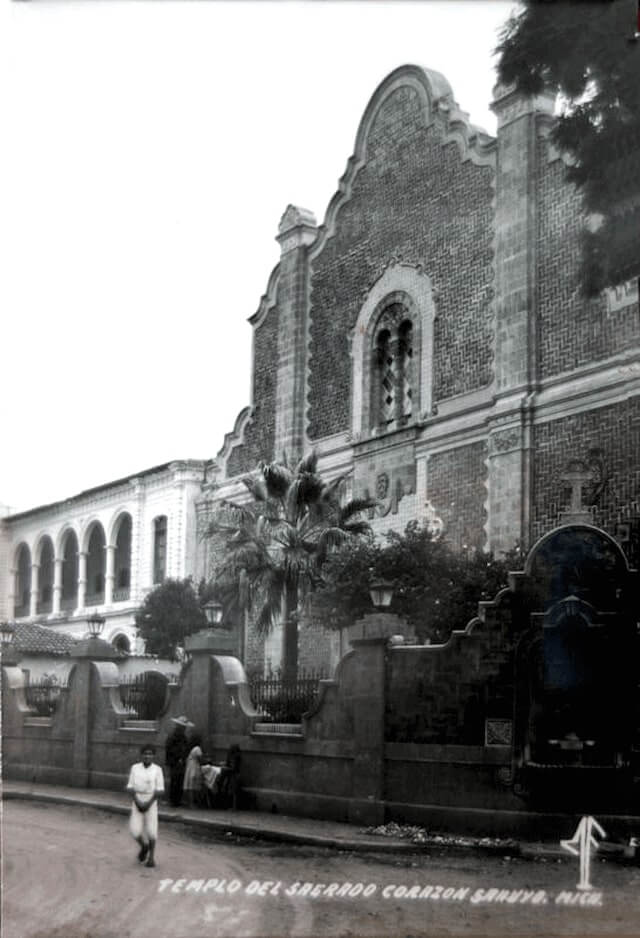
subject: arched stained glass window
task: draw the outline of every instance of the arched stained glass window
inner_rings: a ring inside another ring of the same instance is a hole
[[[415,375],[413,352],[413,325],[408,311],[403,304],[395,302],[386,307],[381,314],[374,332],[374,344],[371,407],[371,428],[381,430],[402,426],[413,414]]]

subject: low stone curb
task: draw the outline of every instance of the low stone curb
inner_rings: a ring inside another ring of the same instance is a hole
[[[163,822],[180,823],[199,830],[248,837],[266,841],[319,847],[349,852],[410,853],[441,851],[449,854],[489,856],[536,861],[558,862],[570,859],[558,844],[496,844],[441,842],[429,838],[419,843],[383,837],[376,839],[354,839],[265,827],[259,825],[239,822],[228,817],[193,816],[160,807],[158,816]],[[23,800],[90,808],[124,816],[129,815],[129,804],[43,792],[9,790],[5,788],[2,793],[3,800]],[[636,856],[636,850],[621,844],[603,842],[600,855],[607,860],[637,866],[640,858]]]
[[[355,840],[302,832],[296,832],[265,827],[209,817],[195,817],[159,808],[159,819],[165,822],[176,822],[200,829],[249,837],[268,841],[321,847],[354,852],[383,852],[406,853],[415,852],[419,845],[401,841]],[[48,793],[12,791],[4,790],[3,800],[20,800],[44,802],[72,806],[86,807],[120,815],[128,815],[130,810],[128,805]]]

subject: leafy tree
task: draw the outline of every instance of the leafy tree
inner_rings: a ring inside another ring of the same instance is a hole
[[[547,2],[524,0],[518,13],[510,17],[503,30],[497,50],[499,54],[498,73],[500,81],[514,83],[524,93],[535,94],[549,87],[560,93],[564,108],[553,130],[553,142],[576,160],[567,170],[567,177],[581,189],[587,211],[603,218],[599,229],[585,233],[584,278],[587,292],[592,293],[640,275],[638,236],[640,225],[640,42],[629,41],[637,22],[637,0],[607,0]]]
[[[369,499],[354,499],[345,505],[341,504],[342,476],[326,483],[317,471],[317,453],[311,452],[292,469],[286,462],[261,463],[258,472],[242,479],[252,499],[246,505],[224,501],[209,527],[208,535],[222,540],[224,544],[221,563],[215,578],[215,588],[225,610],[225,618],[244,615],[245,610],[253,611],[257,630],[266,634],[278,621],[283,623],[283,672],[285,680],[294,679],[297,673],[298,651],[298,627],[302,605],[306,597],[322,583],[321,571],[332,551],[348,540],[371,532],[368,523],[360,519],[360,512],[373,506],[375,502]]]
[[[202,600],[195,591],[191,578],[185,579],[168,579],[151,591],[136,614],[135,621],[140,635],[145,641],[147,652],[174,660],[177,660],[177,647],[183,644],[185,637],[207,626],[206,616],[202,607]]]
[[[404,618],[415,630],[419,640],[445,641],[452,629],[463,629],[476,614],[479,600],[493,599],[499,590],[506,585],[509,570],[521,568],[521,557],[516,550],[501,559],[479,552],[455,553],[443,539],[436,538],[426,526],[411,522],[402,534],[389,532],[384,546],[368,543],[345,546],[333,556],[323,571],[326,585],[313,596],[313,616],[330,628],[344,628],[372,610],[368,591],[372,578],[382,577],[391,580],[395,585],[391,610]]]

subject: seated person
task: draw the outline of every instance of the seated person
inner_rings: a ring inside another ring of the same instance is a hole
[[[238,788],[241,759],[240,747],[235,743],[229,747],[226,758],[225,763],[221,768],[221,773],[218,782],[218,791],[223,798],[231,800],[232,808],[236,808],[237,792]]]
[[[209,755],[203,755],[201,763],[201,770],[202,776],[204,801],[205,805],[209,807],[213,806],[218,790],[218,780],[222,771],[221,767],[213,764]]]

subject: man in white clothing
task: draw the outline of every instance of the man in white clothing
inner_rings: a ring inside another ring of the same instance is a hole
[[[164,790],[164,781],[162,769],[153,762],[155,751],[153,746],[146,744],[141,749],[142,761],[134,764],[131,768],[127,785],[127,791],[131,792],[133,797],[130,819],[130,832],[140,846],[138,861],[145,862],[147,867],[155,867],[154,852],[158,829],[158,817],[157,798]]]

